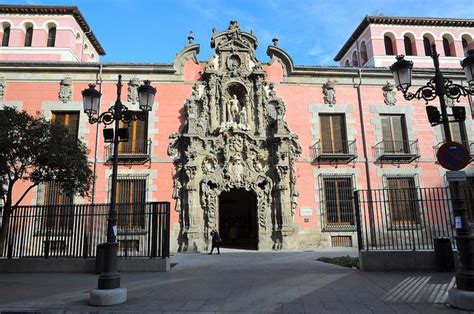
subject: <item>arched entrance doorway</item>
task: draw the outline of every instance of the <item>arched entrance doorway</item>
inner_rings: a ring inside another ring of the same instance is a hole
[[[222,240],[222,247],[228,247],[245,249],[258,250],[257,204],[256,195],[243,189],[231,189],[230,191],[221,193],[219,197],[219,210],[218,214],[219,230]],[[236,234],[236,239],[232,241],[232,233]]]

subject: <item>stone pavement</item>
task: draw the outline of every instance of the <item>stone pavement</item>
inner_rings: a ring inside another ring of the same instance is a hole
[[[122,273],[122,286],[128,288],[128,301],[120,305],[104,308],[92,307],[88,305],[89,290],[97,285],[97,276],[90,274],[0,274],[0,311],[65,313],[88,312],[113,312],[200,313],[364,313],[463,313],[446,305],[447,292],[454,284],[453,273],[399,272],[362,272],[316,261],[317,257],[328,256],[358,255],[356,250],[343,251],[332,249],[312,251],[256,252],[223,249],[220,255],[210,255],[199,253],[178,254],[170,259],[174,266],[168,273]]]

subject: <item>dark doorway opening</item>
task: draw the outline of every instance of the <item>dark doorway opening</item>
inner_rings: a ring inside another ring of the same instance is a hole
[[[222,246],[225,247],[245,249],[258,250],[257,204],[256,197],[254,193],[241,189],[231,189],[230,191],[221,193],[219,197],[219,230],[222,240]]]

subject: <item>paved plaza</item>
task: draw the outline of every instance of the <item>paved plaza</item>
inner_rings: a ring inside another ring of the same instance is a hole
[[[5,312],[83,312],[122,312],[137,313],[144,312],[167,313],[376,313],[463,313],[446,305],[447,292],[454,284],[454,273],[398,272],[363,272],[320,262],[315,259],[322,256],[358,255],[356,250],[340,251],[331,248],[319,251],[254,252],[223,249],[220,255],[210,255],[202,253],[177,254],[171,258],[172,268],[168,273],[122,273],[122,286],[128,288],[128,300],[125,304],[104,308],[96,308],[88,305],[89,290],[97,285],[97,276],[92,274],[0,274],[0,311]]]

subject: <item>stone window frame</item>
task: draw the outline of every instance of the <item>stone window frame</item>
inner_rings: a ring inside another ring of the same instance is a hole
[[[319,120],[320,114],[344,114],[346,133],[347,140],[349,141],[357,139],[357,134],[354,108],[354,104],[336,104],[332,105],[326,104],[309,104],[309,112],[311,113],[310,120],[312,140],[311,146],[321,139]]]
[[[382,190],[384,195],[384,199],[389,200],[388,188],[388,184],[387,179],[392,178],[413,178],[414,182],[414,188],[416,192],[416,200],[418,204],[417,208],[420,221],[418,222],[414,222],[409,225],[396,224],[396,222],[394,226],[392,223],[391,210],[389,206],[388,210],[386,209],[384,214],[386,215],[385,219],[389,230],[406,229],[415,229],[424,228],[423,223],[421,222],[427,221],[428,217],[428,211],[425,211],[423,207],[423,200],[420,189],[421,187],[420,179],[421,175],[416,171],[408,169],[389,169],[391,170],[381,176],[381,180]],[[377,172],[378,176],[379,174],[378,170]]]
[[[369,106],[369,112],[372,113],[372,119],[370,120],[370,124],[373,125],[373,133],[375,141],[374,143],[366,143],[372,147],[383,140],[382,125],[381,115],[403,115],[405,119],[407,140],[409,141],[418,139],[416,133],[414,130],[415,122],[413,118],[413,106],[410,104],[398,104],[395,106],[388,106],[384,104],[374,104]],[[370,159],[375,157],[369,157]]]

